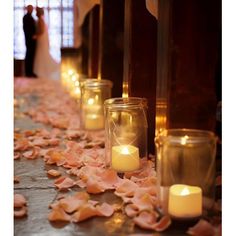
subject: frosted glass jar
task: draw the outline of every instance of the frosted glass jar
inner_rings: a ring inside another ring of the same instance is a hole
[[[106,156],[106,165],[109,166],[118,172],[121,173],[138,170],[140,167],[140,158],[147,157],[147,128],[148,128],[146,111],[147,113],[147,101],[145,98],[129,97],[127,98],[114,98],[106,100],[104,104],[105,108],[105,126],[106,138],[105,142]]]

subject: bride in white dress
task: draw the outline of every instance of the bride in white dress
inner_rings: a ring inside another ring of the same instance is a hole
[[[43,78],[48,78],[56,80],[59,80],[60,76],[60,64],[55,61],[50,54],[49,43],[49,39],[47,25],[45,24],[44,17],[44,12],[43,8],[41,8],[37,7],[36,11],[38,12],[36,14],[38,18],[37,27],[37,34],[34,36],[37,40],[36,50],[34,64],[34,72],[38,77]]]

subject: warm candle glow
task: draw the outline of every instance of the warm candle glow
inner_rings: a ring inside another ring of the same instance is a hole
[[[175,184],[177,185],[172,185],[169,190],[169,200],[168,211],[171,216],[175,218],[182,218],[184,219],[197,217],[201,216],[202,212],[202,191],[200,187],[194,186],[185,185],[179,184]]]
[[[122,154],[127,154],[125,155],[129,154],[128,146],[127,148],[126,146],[122,148],[121,151]]]
[[[76,75],[73,75],[71,78],[72,81],[75,82],[77,78],[76,79]]]
[[[87,114],[85,117],[85,129],[90,130],[94,130],[103,129],[104,127],[104,119],[103,115],[91,114]]]
[[[187,187],[183,187],[185,188],[181,191],[180,195],[182,195],[182,196],[190,194],[190,193]]]
[[[124,81],[123,82],[123,86],[122,84],[123,89],[122,96],[124,98],[128,98],[129,97],[128,92],[128,83]]]
[[[90,98],[87,100],[87,104],[84,104],[82,109],[83,109],[86,114],[103,114],[103,110],[102,110],[103,108],[100,103],[98,99],[100,98],[96,95],[95,98]]]
[[[87,102],[89,106],[90,105],[93,105],[94,103],[94,99],[93,98],[89,98]]]
[[[140,164],[139,161],[139,150],[137,147],[130,145],[121,145],[117,146],[113,146],[112,149],[112,155],[111,162],[112,168],[119,172],[133,171],[139,169]]]
[[[74,72],[73,69],[68,69],[68,75],[72,76]]]
[[[182,145],[185,145],[186,144],[189,137],[186,135],[180,139],[182,140],[180,141]]]

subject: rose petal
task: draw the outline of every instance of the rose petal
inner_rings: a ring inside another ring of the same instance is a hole
[[[59,204],[67,213],[71,213],[80,208],[84,204],[88,201],[89,197],[89,195],[85,192],[80,192],[72,196],[69,196],[60,200],[59,199]]]
[[[14,194],[14,207],[21,207],[25,205],[26,205],[27,202],[25,198],[22,194]]]
[[[213,226],[208,222],[206,220],[200,219],[197,224],[192,227],[189,228],[187,232],[187,234],[197,236],[201,235],[202,236],[213,236],[215,235],[215,231]]]
[[[47,171],[47,174],[53,177],[57,177],[61,175],[62,174],[58,171],[53,169],[49,169],[51,170]]]
[[[55,181],[54,183],[56,187],[60,190],[69,190],[67,189],[71,187],[74,186],[75,183],[73,179],[72,181],[72,179],[68,177],[63,176],[61,177],[56,180]]]
[[[98,213],[97,209],[92,205],[90,204],[86,204],[84,205],[77,211],[72,215],[72,222],[80,222],[92,217],[96,216]]]
[[[71,220],[71,216],[66,213],[62,208],[58,207],[54,207],[50,213],[48,215],[48,220],[51,221],[69,221]]]
[[[23,217],[27,215],[27,207],[26,206],[22,206],[22,207],[18,209],[14,209],[14,217],[19,218]]]
[[[103,203],[101,204],[103,205],[97,205],[96,208],[98,211],[98,216],[104,216],[109,217],[114,213],[114,209],[113,206],[112,206],[109,204],[105,202]]]

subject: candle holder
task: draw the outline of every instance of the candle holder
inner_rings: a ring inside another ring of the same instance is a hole
[[[81,96],[81,88],[84,81],[85,83],[86,77],[84,75],[80,75],[73,81],[72,82],[70,89],[70,96],[75,99],[78,104],[80,104]]]
[[[146,114],[147,106],[147,100],[144,98],[129,97],[127,98],[114,98],[106,100],[104,104],[105,108],[105,126],[106,138],[105,142],[106,158],[106,165],[121,173],[138,170],[140,167],[140,158],[147,157],[147,127],[148,127]]]
[[[207,214],[214,204],[215,174],[216,137],[212,132],[200,130],[186,129],[170,129],[168,130],[164,130],[159,136],[155,138],[157,164],[158,194],[160,201],[159,209],[165,214],[170,215],[172,219],[179,220],[195,220],[203,215]]]
[[[81,112],[81,125],[83,129],[88,130],[99,130],[104,129],[104,109],[103,105],[105,100],[111,97],[111,94],[112,82],[108,80],[86,79],[84,81],[81,86],[81,106],[80,104]]]

